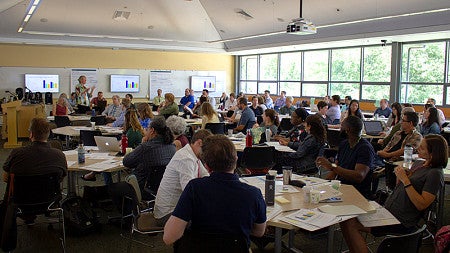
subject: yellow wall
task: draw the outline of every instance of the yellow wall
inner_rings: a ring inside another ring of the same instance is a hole
[[[234,56],[226,54],[208,53],[172,52],[140,50],[119,50],[88,48],[46,46],[14,45],[4,44],[0,44],[0,66],[21,67],[90,68],[108,68],[131,69],[162,69],[167,70],[226,71],[227,75],[226,78],[227,82],[225,86],[227,91],[234,91]]]

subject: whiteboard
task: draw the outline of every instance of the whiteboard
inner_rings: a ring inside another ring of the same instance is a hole
[[[157,90],[160,89],[165,93],[173,93],[176,97],[180,97],[184,96],[184,92],[186,88],[190,88],[190,81],[192,76],[215,76],[216,80],[215,91],[210,91],[209,95],[215,97],[220,97],[225,90],[226,78],[226,71],[196,71],[174,70],[153,70],[149,72],[150,88],[149,86],[150,99],[157,95]],[[199,91],[195,91],[197,97],[201,94],[201,90]]]

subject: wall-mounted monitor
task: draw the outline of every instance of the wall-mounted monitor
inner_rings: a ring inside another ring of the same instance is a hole
[[[111,92],[121,92],[128,93],[139,92],[140,76],[141,75],[110,75],[110,80]]]
[[[216,91],[216,77],[214,76],[191,76],[191,88],[195,91],[203,91],[201,90],[206,89],[210,92],[212,92]]]
[[[33,92],[39,92],[43,93],[48,92],[56,93],[59,92],[59,75],[43,74],[25,74],[25,87],[32,91]]]

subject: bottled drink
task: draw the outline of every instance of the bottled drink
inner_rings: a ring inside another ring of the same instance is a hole
[[[266,142],[269,142],[271,139],[271,130],[270,129],[266,129],[265,132]]]
[[[122,154],[125,154],[126,153],[126,149],[128,146],[128,139],[125,133],[122,135],[121,144],[121,150]]]
[[[251,132],[251,130],[249,129],[247,130],[246,141],[246,147],[252,147],[253,142],[253,138]]]
[[[81,163],[85,163],[85,151],[84,147],[82,143],[80,143],[78,147],[78,163],[83,164]]]
[[[292,174],[292,167],[290,166],[282,166],[283,176],[283,185],[289,185],[290,183],[291,178]]]
[[[274,205],[275,191],[275,176],[268,174],[266,175],[265,188],[265,201],[267,206],[272,206]]]
[[[91,113],[92,115],[90,116],[95,117],[96,115],[95,109],[92,109]]]
[[[406,168],[410,169],[412,165],[412,159],[413,151],[413,147],[409,145],[405,145],[404,150],[404,160],[403,167]]]

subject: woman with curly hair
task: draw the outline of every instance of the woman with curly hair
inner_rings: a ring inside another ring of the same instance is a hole
[[[218,116],[216,112],[212,106],[209,102],[204,102],[201,107],[202,123],[201,129],[205,129],[205,127],[207,123],[218,123],[220,122]]]

